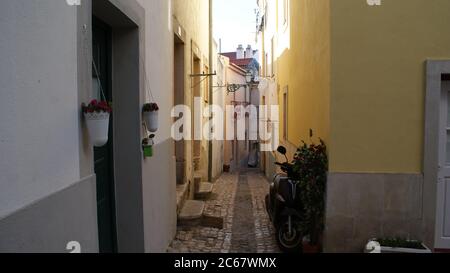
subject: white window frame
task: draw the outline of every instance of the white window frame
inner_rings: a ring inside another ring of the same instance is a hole
[[[282,1],[281,8],[281,21],[283,29],[285,32],[289,24],[290,10],[290,0],[280,0]]]

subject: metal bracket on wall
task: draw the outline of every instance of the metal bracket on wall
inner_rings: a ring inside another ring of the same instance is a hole
[[[214,73],[210,73],[206,74],[208,73],[196,74],[191,74],[190,77],[207,77],[216,76],[217,74],[215,71]]]

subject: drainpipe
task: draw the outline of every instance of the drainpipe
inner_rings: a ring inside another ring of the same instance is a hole
[[[209,0],[209,62],[210,72],[213,72],[213,17],[213,0]],[[208,169],[208,181],[212,182],[212,175],[213,153],[213,143],[211,138],[209,141],[208,162],[209,160]],[[212,106],[213,104],[213,83],[214,77],[213,75],[209,81],[209,105]],[[211,130],[210,133],[211,135]]]

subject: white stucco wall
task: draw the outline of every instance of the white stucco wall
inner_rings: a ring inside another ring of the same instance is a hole
[[[78,138],[79,108],[77,97],[77,71],[76,8],[68,6],[65,1],[55,0],[9,0],[1,2],[0,15],[0,99],[0,219],[32,203],[67,187],[80,180],[79,165],[79,142]]]
[[[148,80],[155,100],[160,107],[159,116],[160,125],[156,137],[156,143],[154,151],[154,157],[143,161],[143,187],[145,248],[146,252],[165,252],[176,232],[176,171],[174,145],[171,133],[172,119],[170,113],[173,106],[173,35],[171,23],[172,19],[170,1],[164,0],[139,0],[138,2],[144,7],[146,15],[145,37],[146,51],[146,67]],[[150,102],[150,98],[146,97],[145,102]]]
[[[234,164],[239,164],[242,162],[237,162],[237,158],[241,161],[244,160],[247,155],[245,148],[245,141],[240,141],[235,144],[239,146],[239,153],[238,158],[232,155],[236,152],[233,149],[233,141],[225,141],[225,164],[236,167],[238,166]],[[229,84],[246,84],[245,72],[241,71],[234,67],[230,64],[227,69],[226,76],[227,76],[226,81]],[[242,102],[249,101],[249,93],[247,90],[247,98],[246,96],[246,92],[244,88],[240,88],[237,92],[233,93],[229,93],[226,97],[226,105],[234,106],[233,102]],[[230,124],[226,123],[226,128],[233,128],[235,124]],[[227,117],[229,114],[227,111]]]
[[[227,92],[226,87],[221,87],[226,85],[226,74],[227,64],[224,57],[217,54],[217,44],[215,44],[213,56],[218,56],[214,60],[214,69],[217,75],[213,79],[213,104],[221,107],[225,111],[226,107],[225,103],[225,99]],[[214,140],[213,143],[212,177],[217,178],[221,174],[223,170],[224,160],[224,140]],[[225,127],[225,116],[223,116],[223,130]],[[225,138],[225,129],[223,132]]]

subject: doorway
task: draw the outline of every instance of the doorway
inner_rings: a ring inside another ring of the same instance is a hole
[[[442,248],[450,249],[450,75],[443,75],[441,87],[440,113],[439,126],[439,150],[438,181],[437,190],[438,194],[437,198],[438,202],[437,207],[437,219],[438,241]]]
[[[93,35],[94,39],[102,40],[96,37],[103,37],[100,30],[95,30],[99,24],[107,33],[106,45],[99,48],[109,49],[109,53],[103,55],[108,56],[103,64],[108,72],[108,95],[113,105],[113,117],[111,123],[108,159],[109,165],[108,190],[99,190],[99,195],[103,192],[110,193],[110,210],[104,210],[111,213],[109,218],[103,216],[102,207],[98,207],[100,252],[140,253],[145,251],[144,216],[143,198],[142,145],[143,132],[141,111],[142,107],[141,97],[144,93],[143,69],[140,60],[145,60],[145,39],[141,39],[145,32],[144,28],[145,12],[141,6],[135,1],[126,1],[119,7],[110,1],[92,1],[92,9],[86,8],[83,12],[91,12],[91,16],[95,17],[93,31],[100,33]],[[94,59],[98,52],[103,52],[94,46]],[[99,181],[105,176],[100,174]],[[102,44],[96,40],[94,44]]]
[[[96,174],[98,231],[99,235],[99,249],[100,253],[112,253],[117,251],[117,242],[115,225],[115,207],[114,184],[113,133],[113,115],[111,115],[109,133],[109,141],[104,147],[94,148],[94,170]],[[113,101],[111,85],[111,65],[112,61],[111,56],[111,31],[110,27],[94,16],[93,21],[93,59],[94,65],[93,70],[93,97],[100,101],[104,99],[110,102]]]
[[[185,105],[185,69],[184,71],[185,63],[184,59],[185,57],[185,46],[183,41],[176,35],[174,35],[174,105]],[[179,141],[175,141],[176,170],[176,179],[177,185],[184,184],[186,183],[186,168],[185,145],[185,139]],[[180,118],[187,118],[185,117],[180,117],[173,120],[176,121]],[[186,130],[188,129],[183,127],[182,130]]]
[[[197,133],[198,125],[195,123],[198,122],[197,118],[199,118],[195,116],[195,111],[192,111],[193,119],[192,125],[194,125],[193,136],[193,150],[194,172],[202,171],[201,170],[201,135],[197,136],[201,131]],[[201,98],[201,77],[192,77],[193,95],[193,100],[192,106],[197,107],[195,103],[195,99]],[[194,54],[193,59],[193,74],[198,76],[201,72],[201,61],[199,57]],[[200,110],[200,114],[202,114],[201,112]]]

